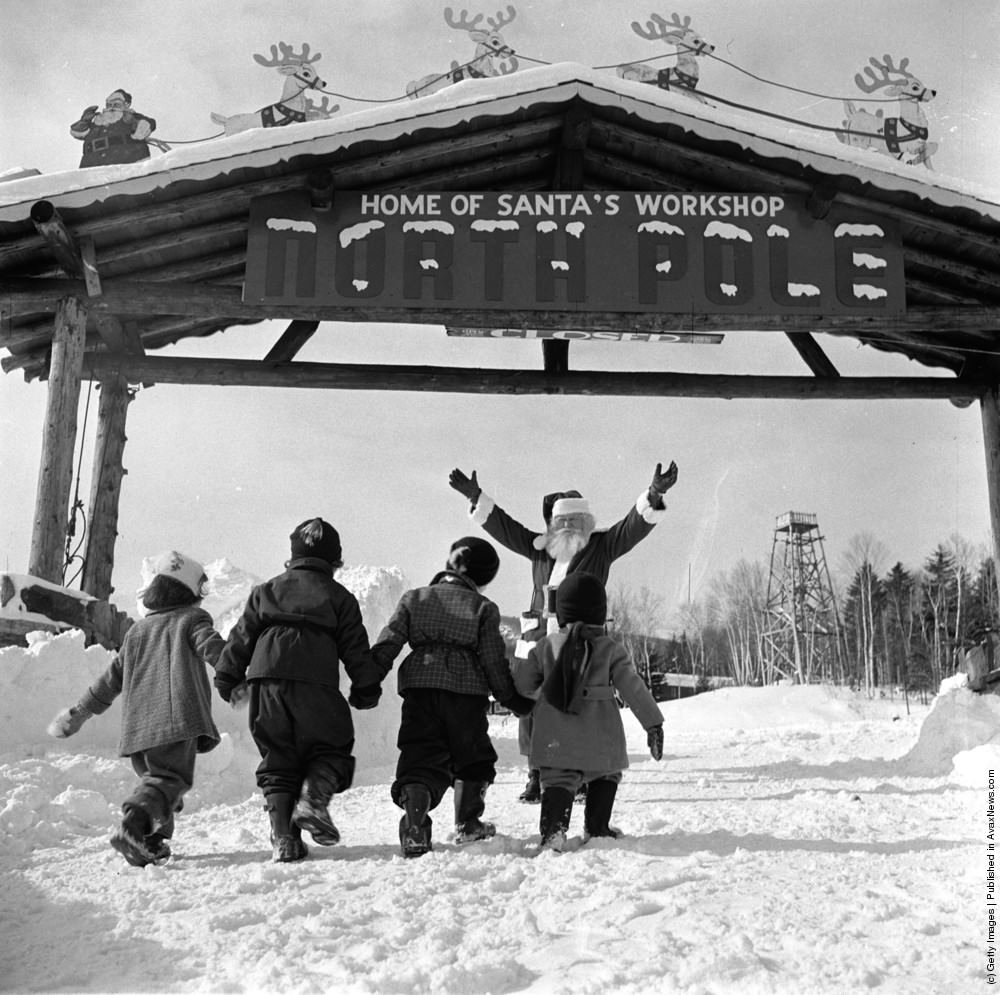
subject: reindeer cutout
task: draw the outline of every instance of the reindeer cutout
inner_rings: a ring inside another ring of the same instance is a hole
[[[869,58],[870,66],[864,69],[867,80],[859,72],[854,78],[857,86],[866,93],[870,94],[882,91],[899,99],[898,117],[884,117],[881,109],[874,114],[856,107],[852,101],[843,101],[847,118],[842,122],[846,130],[836,132],[839,140],[854,147],[871,148],[911,165],[924,164],[926,168],[932,169],[930,158],[939,146],[937,142],[928,142],[928,126],[922,103],[932,100],[936,95],[936,91],[928,88],[907,69],[909,58],[902,58],[898,66],[894,66],[892,56],[885,54],[881,63],[875,57]]]
[[[272,45],[270,58],[255,53],[253,57],[258,64],[267,68],[276,68],[279,74],[286,77],[280,100],[255,112],[226,116],[211,112],[211,121],[224,126],[226,136],[257,127],[279,127],[301,122],[329,118],[339,109],[339,105],[328,106],[326,96],[320,105],[311,105],[305,96],[306,91],[324,87],[324,83],[312,65],[321,58],[321,53],[310,56],[310,46],[304,42],[301,53],[295,53],[289,44],[280,41],[278,46]]]
[[[406,88],[407,95],[413,99],[432,93],[467,78],[484,78],[510,74],[518,70],[518,61],[513,50],[506,42],[499,30],[514,21],[517,10],[509,4],[505,13],[501,10],[487,20],[488,31],[478,27],[484,16],[481,12],[470,21],[468,11],[463,9],[459,18],[455,19],[452,7],[445,8],[444,17],[447,24],[454,29],[467,32],[475,45],[474,58],[464,67],[453,59],[450,70],[442,74],[431,74],[409,83]]]
[[[676,89],[704,103],[704,98],[694,92],[699,82],[699,67],[697,59],[714,52],[715,46],[709,44],[690,27],[691,16],[682,17],[674,12],[669,23],[660,15],[653,13],[644,28],[637,20],[631,23],[634,33],[647,40],[654,41],[662,40],[676,47],[676,66],[659,70],[644,63],[636,63],[619,66],[616,73],[621,78],[655,85],[665,89]]]

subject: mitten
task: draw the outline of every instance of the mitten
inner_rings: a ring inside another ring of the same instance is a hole
[[[652,505],[662,505],[663,495],[676,483],[678,472],[676,463],[672,461],[666,471],[663,471],[661,462],[657,464],[649,488],[649,496]]]
[[[516,692],[512,697],[500,702],[501,706],[519,717],[525,717],[531,713],[535,705],[535,701]]]
[[[80,119],[81,121],[89,123],[96,115],[99,109],[98,105],[91,105],[82,112]]]
[[[56,738],[66,738],[78,732],[85,722],[93,713],[83,706],[79,704],[60,711],[47,727],[47,733]]]
[[[466,476],[462,471],[456,468],[452,470],[449,476],[449,483],[451,487],[469,499],[471,503],[476,503],[481,493],[481,489],[478,483],[476,471],[472,471],[471,478]]]
[[[374,708],[378,703],[382,694],[381,686],[376,684],[362,687],[352,687],[348,698],[349,704],[357,710],[365,710]]]
[[[658,761],[662,760],[664,736],[662,724],[654,726],[647,730],[647,744],[652,758]]]
[[[231,702],[234,691],[240,683],[246,683],[229,674],[216,672],[213,683],[223,700],[227,702]]]
[[[231,690],[229,700],[231,707],[237,710],[241,710],[249,705],[250,691],[248,683],[244,680],[235,685]]]

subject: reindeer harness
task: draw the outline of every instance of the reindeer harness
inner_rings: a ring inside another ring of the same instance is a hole
[[[927,127],[914,125],[902,118],[892,117],[886,119],[883,130],[883,134],[889,153],[900,158],[904,153],[901,145],[908,142],[919,141],[924,141],[928,139],[929,131]],[[904,131],[904,134],[900,134],[900,125]]]

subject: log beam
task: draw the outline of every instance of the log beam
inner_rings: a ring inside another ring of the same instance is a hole
[[[954,331],[1000,330],[1000,307],[915,307],[898,316],[840,314],[819,316],[744,313],[734,314],[525,310],[438,309],[340,305],[307,302],[292,304],[243,303],[240,287],[192,283],[154,283],[117,280],[104,282],[102,296],[88,301],[88,308],[93,314],[102,312],[139,317],[181,315],[203,318],[210,316],[234,322],[273,319],[449,325],[471,327],[577,328],[587,330],[724,332],[747,331],[791,331],[838,332],[849,335],[874,334],[886,328],[917,334],[939,334]],[[0,318],[10,320],[30,314],[54,314],[62,297],[86,295],[83,281],[10,278],[0,280]],[[10,347],[19,344],[17,331],[0,334],[0,346]]]
[[[127,408],[132,396],[125,377],[111,376],[101,382],[97,435],[95,441],[88,521],[88,531],[81,585],[82,590],[100,600],[109,600],[114,589],[111,582],[112,577],[122,481],[127,471],[123,467],[123,454],[126,440],[125,427]]]
[[[299,351],[318,329],[319,321],[293,321],[264,358],[263,362],[267,364],[290,362]]]
[[[236,386],[265,386],[328,389],[426,391],[480,394],[539,394],[784,399],[980,399],[991,383],[946,377],[889,378],[754,376],[707,375],[648,372],[547,371],[378,365],[309,363],[299,362],[276,365],[244,360],[167,357],[111,357],[98,353],[86,356],[84,375],[96,380],[119,371],[132,382]]]
[[[998,588],[997,594],[1000,598],[1000,385],[994,385],[981,396],[980,402],[984,442],[993,556]]]
[[[840,374],[832,362],[810,334],[806,332],[786,332],[787,337],[801,357],[817,377],[838,377]]]
[[[77,298],[67,298],[60,305],[56,318],[49,371],[47,401],[29,563],[30,575],[61,585],[69,502],[72,482],[73,464],[85,339],[86,312]]]

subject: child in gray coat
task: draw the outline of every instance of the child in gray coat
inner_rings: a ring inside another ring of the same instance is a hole
[[[542,789],[540,823],[542,849],[563,850],[576,792],[584,782],[588,785],[584,817],[584,838],[622,835],[609,822],[622,771],[629,766],[624,728],[615,694],[619,693],[645,729],[652,758],[662,759],[663,719],[660,708],[632,664],[622,644],[605,633],[607,601],[605,587],[599,578],[586,572],[571,573],[556,589],[556,610],[560,631],[537,641],[525,660],[514,659],[513,677],[519,693],[538,698],[534,711],[529,759],[532,768],[539,768]]]
[[[123,819],[109,842],[134,867],[163,862],[169,858],[175,813],[181,810],[184,796],[192,786],[196,755],[214,749],[221,740],[211,715],[211,687],[205,665],[214,667],[225,644],[211,617],[200,605],[208,581],[201,564],[173,550],[146,561],[154,576],[139,595],[148,614],[129,628],[118,652],[107,669],[75,705],[58,713],[47,731],[58,739],[74,735],[91,716],[104,713],[121,693],[122,699],[120,754],[128,757],[141,782],[122,805]]]

